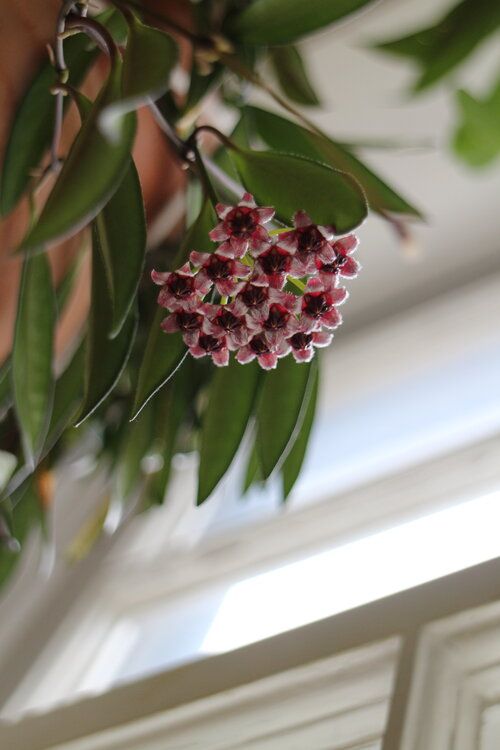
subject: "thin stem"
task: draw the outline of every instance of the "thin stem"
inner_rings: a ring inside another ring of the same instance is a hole
[[[320,136],[325,137],[325,133],[310,120],[273,89],[259,74],[243,65],[239,59],[233,55],[221,53],[220,60],[230,68],[233,72],[257,86],[267,93],[282,107],[287,111],[292,114],[310,130]]]
[[[187,147],[190,147],[192,143],[196,143],[197,137],[201,132],[208,132],[215,136],[216,138],[228,148],[235,150],[239,150],[239,147],[229,138],[215,127],[210,125],[202,125],[197,127],[189,137],[186,143]]]
[[[201,45],[206,47],[207,45],[214,46],[208,38],[198,36],[179,24],[150,9],[145,7],[140,3],[133,0],[126,0],[123,2],[120,0],[113,0],[113,3],[120,9],[133,8],[137,10],[143,15],[152,19],[160,22],[168,28],[189,40],[195,46]]]
[[[109,56],[112,63],[118,55],[118,49],[109,31],[103,26],[91,18],[76,16],[68,16],[66,23],[66,29],[73,30],[84,33],[92,39],[103,52]]]
[[[195,157],[197,170],[199,176],[207,195],[215,208],[215,207],[219,201],[214,188],[208,174],[201,154],[196,143],[193,143],[192,148]]]
[[[184,161],[188,163],[192,163],[192,160],[188,158],[186,143],[177,134],[174,128],[164,116],[158,106],[154,101],[150,100],[148,106],[154,117],[158,125],[174,148],[178,156]]]

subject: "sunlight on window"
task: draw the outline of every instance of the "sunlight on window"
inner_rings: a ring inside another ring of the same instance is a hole
[[[452,507],[342,546],[309,557],[239,582],[229,588],[200,649],[203,654],[228,651],[343,611],[491,559],[500,554],[500,491]]]

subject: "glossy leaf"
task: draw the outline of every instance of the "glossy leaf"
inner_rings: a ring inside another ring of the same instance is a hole
[[[323,137],[273,113],[254,107],[247,107],[247,114],[252,120],[258,134],[266,144],[273,148],[325,162],[354,176],[364,190],[370,206],[373,210],[382,213],[389,212],[422,217],[421,212],[388,185],[356,157],[350,150],[327,137]]]
[[[116,136],[115,128],[124,113],[130,112],[148,101],[157,98],[168,89],[171,71],[178,61],[178,48],[174,40],[163,31],[143,24],[133,12],[127,11],[126,18],[129,27],[128,40],[123,60],[122,87],[122,95],[102,110],[100,117],[100,125],[113,141]]]
[[[28,256],[24,263],[18,302],[12,357],[12,378],[15,410],[21,433],[26,462],[33,467],[36,463],[48,428],[52,406],[54,383],[52,365],[56,303],[49,262],[46,253],[34,256]]]
[[[31,172],[38,167],[46,150],[50,147],[54,121],[54,97],[50,92],[50,88],[56,81],[56,76],[53,68],[48,59],[33,79],[15,115],[6,149],[0,182],[0,209],[3,216],[12,210],[26,189],[31,178]],[[79,85],[96,56],[95,48],[89,49],[88,39],[81,34],[67,39],[64,46],[67,65],[70,72],[70,84],[75,87]]]
[[[134,301],[143,269],[146,244],[146,226],[141,187],[135,164],[131,162],[123,180],[111,199],[96,218],[96,242],[102,256],[111,298],[113,314],[110,333],[111,337],[117,335],[125,321],[129,311]]]
[[[302,58],[297,48],[291,45],[286,46],[270,49],[270,58],[280,86],[284,94],[291,100],[300,104],[308,106],[317,106],[321,103],[310,81]]]
[[[193,360],[187,359],[183,365],[177,377],[173,379],[155,403],[155,441],[154,450],[161,458],[161,468],[147,479],[146,500],[147,505],[156,504],[161,504],[164,500],[171,472],[172,461],[179,431],[189,405],[193,390],[192,369]]]
[[[96,410],[116,384],[128,360],[134,340],[137,326],[137,316],[134,308],[130,311],[120,333],[110,341],[109,336],[112,323],[112,307],[102,257],[97,246],[96,230],[93,226],[92,273],[92,289],[87,340],[84,398],[82,407],[78,417],[78,425]]]
[[[0,544],[0,588],[4,585],[21,559],[24,544],[27,540],[32,529],[43,526],[44,521],[42,505],[33,479],[29,477],[13,494],[8,500],[11,507],[9,529],[12,536],[12,545]],[[2,513],[0,508],[0,524],[5,523],[2,519]]]
[[[263,481],[261,465],[260,466],[259,452],[255,443],[254,443],[250,453],[247,465],[243,485],[243,495],[255,484]]]
[[[239,173],[244,186],[254,195],[257,202],[262,205],[272,205],[276,207],[278,217],[288,224],[297,209],[305,210],[316,224],[333,224],[338,233],[345,233],[357,227],[367,215],[367,207],[365,197],[359,185],[351,176],[331,168],[330,166],[295,155],[265,151],[252,151],[240,149],[231,151],[231,156]]]
[[[473,52],[475,48],[500,27],[500,3],[489,0],[463,0],[456,5],[436,24],[404,37],[377,44],[376,48],[382,51],[412,59],[421,68],[421,73],[413,87],[415,91],[421,91],[430,87],[448,74]]]
[[[277,44],[288,43],[305,35],[342,19],[369,4],[372,0],[307,0],[255,0],[233,19],[229,27],[229,33],[247,44]]]
[[[11,380],[10,376],[11,366],[10,356],[2,365],[0,368],[0,420],[3,418],[11,402]]]
[[[53,189],[48,198],[36,223],[22,243],[21,250],[40,248],[75,233],[93,219],[117,189],[130,163],[130,153],[135,133],[136,119],[133,113],[125,114],[121,120],[120,136],[116,142],[111,143],[99,130],[97,121],[101,112],[109,103],[117,100],[121,93],[121,62],[118,56],[113,64],[108,80],[98,97],[74,141]]]
[[[314,369],[310,363],[298,365],[291,356],[279,361],[277,370],[266,373],[257,410],[257,435],[256,442],[263,474],[265,480],[276,470],[280,468],[297,438],[304,419],[314,383]]]
[[[180,366],[187,354],[186,347],[179,333],[167,334],[161,330],[160,324],[166,314],[165,310],[158,308],[155,313],[151,325],[140,367],[131,418],[135,419],[148,402],[170,379]]]
[[[479,99],[464,91],[458,91],[456,96],[461,115],[461,120],[453,139],[453,147],[458,156],[472,167],[483,167],[493,162],[500,154],[500,80],[489,96],[484,99]]]
[[[254,405],[261,374],[259,367],[255,362],[242,366],[232,357],[228,366],[216,370],[209,390],[209,402],[203,418],[201,435],[199,475],[197,505],[203,503],[211,494],[230,466],[239,447],[249,421]]]
[[[53,407],[49,426],[43,450],[43,455],[47,454],[52,448],[68,426],[73,423],[82,401],[84,389],[85,351],[85,345],[83,341],[76,350],[67,366],[57,380],[55,384]]]
[[[184,236],[178,252],[175,257],[173,264],[173,268],[178,268],[188,260],[190,252],[195,249],[201,252],[213,252],[216,248],[216,244],[209,238],[208,233],[216,224],[218,220],[210,200],[205,199],[203,203],[199,214],[197,218],[191,225]]]
[[[151,446],[153,435],[153,424],[154,412],[149,403],[137,419],[131,424],[127,425],[124,435],[124,440],[120,450],[119,460],[114,472],[115,484],[114,493],[119,501],[124,502],[128,500],[133,492],[137,490],[144,478],[142,470],[142,460]]]
[[[313,371],[311,375],[313,379],[312,392],[308,403],[303,422],[297,437],[291,449],[282,466],[283,500],[287,499],[299,476],[306,454],[309,442],[310,435],[314,421],[317,401],[319,380],[319,369],[316,359],[313,362]]]

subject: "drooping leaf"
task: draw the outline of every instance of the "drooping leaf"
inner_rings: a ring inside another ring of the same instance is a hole
[[[256,107],[246,107],[247,116],[251,117],[258,134],[267,145],[281,151],[285,151],[325,162],[354,176],[358,181],[365,192],[370,207],[375,211],[384,213],[389,212],[422,217],[421,212],[388,185],[344,146],[328,138],[312,132],[280,116]]]
[[[291,45],[273,48],[270,51],[270,58],[280,86],[284,94],[291,100],[300,104],[308,106],[317,106],[321,103],[308,77],[304,62],[297,48]]]
[[[124,439],[120,451],[118,463],[114,471],[115,484],[114,489],[114,495],[121,502],[125,502],[129,499],[133,492],[137,490],[140,483],[144,478],[142,470],[142,461],[151,445],[153,434],[153,423],[154,413],[150,402],[134,422],[128,425],[124,433]]]
[[[97,245],[97,233],[94,225],[93,231],[92,266],[92,288],[87,341],[84,399],[78,418],[78,425],[96,410],[116,384],[128,360],[135,336],[137,325],[137,317],[135,308],[131,309],[119,334],[110,341],[109,335],[112,325],[113,316],[110,296],[106,280],[106,274],[101,255]]]
[[[319,381],[319,368],[316,364],[311,375],[313,379],[312,391],[302,424],[297,437],[282,466],[283,500],[287,499],[299,476],[307,451],[310,435],[314,421],[317,401]]]
[[[53,406],[50,423],[42,454],[46,455],[52,448],[67,427],[73,422],[80,407],[83,396],[84,388],[85,354],[85,342],[82,341],[74,353],[68,365],[56,381],[55,385]]]
[[[4,544],[0,539],[0,589],[12,574],[22,555],[23,547],[32,529],[43,527],[44,521],[43,509],[37,490],[35,481],[30,477],[13,493],[8,502],[10,510],[9,517],[9,530],[12,536],[12,544]],[[0,507],[0,526],[6,523],[2,518],[2,511]]]
[[[203,203],[199,214],[197,218],[191,225],[184,236],[178,252],[175,257],[173,263],[173,268],[178,268],[188,260],[190,252],[195,249],[201,252],[213,252],[217,245],[209,238],[208,233],[216,224],[218,220],[210,200],[205,199]]]
[[[263,481],[262,471],[259,456],[259,452],[256,443],[254,443],[251,450],[248,461],[243,484],[243,495],[255,484]]]
[[[13,209],[27,187],[33,170],[38,167],[51,141],[54,122],[54,98],[50,91],[51,86],[56,83],[56,74],[48,59],[35,76],[18,108],[14,118],[5,154],[0,182],[0,205],[3,216]],[[80,35],[66,39],[64,48],[67,65],[70,72],[70,82],[72,86],[78,86],[97,55],[95,48],[89,49],[88,39]]]
[[[299,434],[306,412],[314,383],[314,365],[310,363],[298,365],[290,356],[279,361],[277,370],[266,373],[257,410],[257,434],[256,443],[259,453],[260,464],[265,479],[281,467]]]
[[[63,167],[35,225],[28,233],[21,246],[21,250],[40,248],[75,233],[95,217],[117,189],[130,163],[130,154],[135,133],[136,119],[132,112],[122,116],[117,141],[112,143],[99,131],[98,120],[101,112],[109,103],[117,100],[121,94],[121,74],[122,64],[118,55],[113,63],[108,80],[95,102],[72,145]]]
[[[240,149],[231,151],[231,155],[243,183],[247,190],[254,195],[257,202],[263,205],[272,205],[276,207],[278,217],[288,224],[297,209],[305,210],[316,224],[333,225],[338,233],[345,233],[357,227],[367,215],[367,206],[363,192],[354,178],[327,165],[294,155],[267,151],[252,151]]]
[[[174,374],[182,363],[187,354],[186,347],[179,333],[167,334],[161,330],[160,324],[166,313],[162,308],[158,308],[153,318],[147,340],[139,371],[131,418],[135,419],[147,403]]]
[[[251,416],[260,379],[261,371],[255,362],[249,365],[242,366],[233,357],[228,366],[217,370],[210,387],[209,402],[203,418],[201,437],[197,505],[203,503],[211,494],[230,466],[239,447]]]
[[[252,44],[277,44],[288,43],[316,30],[338,21],[369,4],[372,0],[310,0],[306,2],[302,0],[255,0],[230,21],[229,33],[245,43]]]
[[[476,47],[500,27],[500,3],[489,0],[461,0],[436,24],[404,37],[375,45],[378,50],[413,59],[421,69],[420,75],[413,87],[415,91],[421,91],[430,87],[448,74],[473,52]]]
[[[145,495],[146,505],[159,504],[163,503],[171,472],[172,460],[174,453],[178,434],[192,395],[193,386],[192,375],[192,359],[187,359],[182,366],[178,376],[166,387],[161,395],[155,402],[155,423],[154,428],[155,438],[154,451],[161,459],[161,468],[148,477]]]
[[[0,368],[0,418],[2,420],[12,400],[11,393],[11,380],[10,376],[11,364],[10,356],[2,365]]]
[[[148,101],[157,98],[168,89],[171,72],[178,59],[178,48],[174,40],[165,32],[146,25],[132,12],[128,11],[125,16],[129,27],[128,40],[123,60],[122,93],[120,98],[102,109],[100,116],[101,127],[114,140],[116,127],[124,113],[130,112]]]
[[[483,167],[492,163],[500,154],[500,82],[499,80],[490,95],[484,99],[479,99],[462,90],[457,92],[456,97],[461,116],[461,120],[453,137],[453,147],[458,156],[472,167]]]
[[[112,303],[113,314],[110,334],[113,338],[120,330],[134,301],[143,269],[146,244],[146,226],[141,187],[135,164],[131,162],[123,180],[111,199],[96,218],[96,241],[103,260]]]
[[[36,463],[48,428],[53,400],[54,379],[52,367],[54,332],[56,317],[56,303],[49,262],[45,253],[34,256],[27,256],[24,263],[18,302],[12,357],[12,376],[15,411],[20,427],[26,462],[33,467]]]
[[[190,83],[183,110],[185,113],[188,112],[200,102],[207,93],[217,85],[225,68],[220,63],[216,63],[208,74],[204,75],[198,71],[197,66],[192,67]]]

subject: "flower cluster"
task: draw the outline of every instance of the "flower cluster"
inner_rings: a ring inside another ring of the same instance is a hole
[[[236,352],[236,358],[242,365],[256,358],[264,369],[275,369],[278,360],[291,352],[297,362],[309,362],[314,354],[314,348],[327,346],[332,340],[332,331],[343,321],[337,307],[347,298],[347,290],[339,285],[339,278],[357,276],[359,265],[352,255],[357,246],[357,239],[353,234],[336,239],[332,228],[313,224],[308,215],[301,210],[295,214],[292,229],[270,233],[265,227],[275,214],[273,207],[257,207],[252,196],[247,192],[236,206],[217,205],[216,210],[220,221],[208,235],[218,246],[214,253],[191,252],[188,262],[174,272],[152,272],[152,280],[161,287],[157,303],[171,313],[160,324],[165,332],[181,331],[185,342],[194,357],[210,356],[217,366],[228,365],[231,350]],[[298,294],[285,290],[291,284],[298,290]]]

